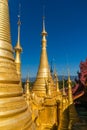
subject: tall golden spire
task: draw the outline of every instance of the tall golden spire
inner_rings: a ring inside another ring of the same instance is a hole
[[[69,101],[69,105],[73,104],[73,100],[72,93],[71,81],[69,71],[68,74],[68,95]]]
[[[59,89],[59,81],[58,76],[57,74],[56,80],[56,84],[57,92],[61,91]]]
[[[28,74],[26,81],[25,88],[26,86],[25,91],[25,93],[29,95],[30,95],[30,89],[29,91],[30,87],[29,83],[30,81],[29,80],[29,76]]]
[[[49,76],[48,75],[47,86],[47,96],[51,96],[51,85]]]
[[[64,84],[65,86],[64,81],[64,76],[63,79],[63,92],[62,90],[63,94],[62,92],[63,96],[66,96],[65,88]]]
[[[22,88],[20,85],[20,81],[18,77],[14,60],[12,47],[11,43],[10,32],[9,13],[8,6],[8,0],[0,0],[0,130],[20,130],[26,130],[24,129],[30,130],[30,129],[32,130],[32,124],[31,113],[30,113],[27,105],[22,95]]]
[[[25,87],[25,92],[24,96],[26,101],[29,107],[30,103],[29,105],[30,99],[30,88],[29,81],[30,83],[29,79],[29,75],[28,75],[26,80]]]
[[[56,91],[59,92],[60,91],[59,88],[59,81],[58,77],[55,66],[54,67],[54,82],[56,87]]]
[[[46,48],[47,40],[46,39],[47,33],[45,29],[45,17],[43,17],[43,23],[42,38],[42,47],[40,61],[39,67],[37,75],[36,80],[33,87],[33,91],[36,93],[37,93],[38,96],[45,96],[46,94],[46,86],[45,88],[46,84],[46,80],[48,80],[48,75],[49,77],[52,85],[53,83],[52,78],[50,72],[50,68],[49,67],[47,55]],[[52,90],[54,87],[51,87]]]
[[[16,67],[17,73],[20,79],[21,79],[21,62],[20,55],[22,51],[22,48],[20,44],[20,28],[21,24],[20,17],[20,6],[19,4],[19,9],[18,22],[18,38],[17,43],[14,49],[15,49],[16,56],[15,59]]]

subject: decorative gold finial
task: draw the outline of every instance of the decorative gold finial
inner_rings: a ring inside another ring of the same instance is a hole
[[[66,96],[65,88],[64,79],[64,75],[63,77],[63,96]]]
[[[42,35],[47,35],[47,32],[45,30],[45,6],[43,6],[43,25],[42,29],[43,27],[42,31]]]
[[[43,16],[43,25],[42,36],[47,36],[47,33],[45,27],[45,16]]]
[[[28,73],[26,81],[26,94],[30,94],[30,87],[29,82],[30,84],[29,77],[29,73]]]
[[[49,76],[48,75],[47,84],[47,96],[51,96],[51,84]]]
[[[20,27],[21,23],[20,19],[21,15],[21,4],[19,2],[19,9],[18,20],[18,24]]]
[[[19,3],[19,8],[18,21],[18,38],[17,43],[14,49],[16,54],[15,55],[16,57],[15,58],[16,68],[18,75],[21,81],[21,60],[20,55],[22,51],[22,48],[20,44],[20,28],[21,24],[20,15],[20,9],[21,5]]]
[[[47,37],[47,33],[45,27],[45,6],[43,6],[43,21],[42,34],[44,40],[45,38],[46,35]]]
[[[54,85],[51,75],[49,66],[48,61],[46,47],[47,42],[46,38],[47,32],[45,30],[45,22],[43,17],[43,23],[42,38],[42,47],[40,61],[39,67],[37,75],[36,80],[33,86],[33,90],[36,94],[37,93],[38,96],[46,96],[46,81],[44,80],[48,79],[48,74],[51,80],[51,84],[53,84],[51,88],[53,91],[54,94]]]
[[[29,107],[30,95],[30,88],[29,81],[30,83],[29,79],[29,75],[28,73],[25,84],[25,89],[24,87],[25,91],[25,94],[24,94],[26,102],[27,102],[27,103]]]
[[[20,7],[21,9],[21,4],[19,4],[19,9],[18,20],[18,24],[17,22],[18,26],[18,38],[17,43],[15,48],[15,52],[17,49],[17,51],[22,52],[22,48],[20,44],[20,28],[21,24],[20,15],[20,9],[21,11]]]
[[[55,64],[54,67],[54,81],[57,92],[59,92],[59,81],[56,69]]]
[[[71,83],[70,74],[69,68],[68,71],[68,92],[69,104],[73,104],[73,100],[72,91]]]

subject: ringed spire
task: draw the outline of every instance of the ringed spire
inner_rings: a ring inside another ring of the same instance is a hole
[[[20,55],[22,51],[22,48],[20,42],[20,29],[21,25],[20,14],[20,9],[21,5],[19,3],[19,9],[18,20],[18,24],[17,22],[18,26],[18,37],[16,45],[14,49],[15,51],[15,60],[17,73],[20,79],[21,79],[21,60]]]
[[[20,12],[21,8],[20,10],[21,6],[21,4],[19,4],[19,8],[18,19],[18,23],[17,21],[18,27],[18,36],[17,43],[15,47],[15,51],[18,50],[21,52],[22,52],[22,48],[20,44],[20,35],[21,23],[20,16],[21,18]]]
[[[45,17],[43,17],[42,28],[42,34],[41,32],[42,36],[42,47],[41,51],[40,62],[39,66],[38,71],[35,82],[33,86],[33,92],[34,92],[39,96],[46,96],[46,82],[48,79],[49,76],[51,88],[52,93],[54,90],[54,85],[53,80],[51,75],[48,61],[47,52],[46,48],[47,42],[46,38],[47,34],[45,27]]]
[[[47,36],[47,33],[45,27],[45,16],[43,16],[43,23],[42,32],[42,36]]]

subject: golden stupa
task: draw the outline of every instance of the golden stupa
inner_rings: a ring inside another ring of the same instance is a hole
[[[55,83],[50,72],[47,55],[46,48],[47,41],[46,39],[47,33],[45,29],[45,19],[43,18],[42,42],[42,48],[41,52],[40,63],[36,79],[34,83],[32,91],[29,90],[29,78],[27,78],[25,88],[25,92],[24,94],[22,88],[21,83],[21,65],[20,54],[22,50],[20,43],[20,27],[21,23],[20,19],[20,15],[19,14],[18,25],[18,40],[15,49],[16,57],[14,61],[13,53],[13,49],[11,43],[11,41],[9,17],[8,0],[0,0],[0,130],[52,130],[66,130],[71,129],[71,128],[74,122],[78,120],[78,117],[74,106],[71,88],[71,81],[69,76],[68,81],[68,94],[65,93],[64,88],[64,83],[63,86],[63,92],[60,91],[59,86],[57,73],[55,73]]]
[[[13,55],[13,51],[11,43],[10,28],[9,17],[8,0],[0,0],[0,130],[32,130],[32,120],[30,111],[29,111],[27,103],[26,104],[25,100],[22,95],[23,94],[22,89],[22,88],[20,85],[20,81],[19,77],[17,73],[14,59]]]
[[[78,117],[74,106],[72,94],[70,87],[68,87],[68,95],[66,94],[64,86],[64,79],[63,82],[63,92],[61,92],[59,88],[58,77],[56,71],[54,73],[54,81],[50,72],[47,55],[46,49],[46,45],[47,41],[46,39],[47,33],[45,29],[45,25],[44,16],[43,18],[43,22],[42,39],[42,47],[40,61],[39,67],[35,82],[34,83],[33,87],[32,92],[34,96],[33,100],[37,102],[38,100],[37,106],[33,105],[33,109],[38,109],[38,113],[39,113],[37,117],[36,118],[36,130],[66,130],[71,129],[73,124],[77,121]],[[68,86],[70,86],[70,82],[68,80]],[[72,101],[72,105],[73,104],[71,107],[70,101]],[[76,117],[76,121],[75,119]]]
[[[45,29],[45,19],[43,16],[43,22],[42,37],[42,47],[40,61],[39,67],[35,82],[33,86],[33,92],[37,94],[39,96],[46,96],[47,87],[47,83],[50,78],[51,85],[50,90],[51,88],[51,93],[54,94],[55,89],[52,77],[51,75],[49,66],[48,61],[46,49],[47,44],[47,40],[46,39],[47,33]]]

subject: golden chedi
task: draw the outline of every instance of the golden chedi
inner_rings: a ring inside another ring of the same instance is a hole
[[[25,92],[24,96],[27,103],[29,106],[30,98],[30,88],[29,81],[29,77],[27,77],[25,85],[25,89],[24,87],[25,91]]]
[[[31,114],[28,108],[27,104],[24,99],[22,95],[22,88],[20,85],[20,81],[17,73],[15,64],[13,55],[13,51],[11,43],[10,32],[9,15],[8,4],[8,0],[0,0],[0,130],[32,130],[32,123]]]
[[[47,40],[46,39],[47,33],[45,29],[45,25],[44,16],[43,18],[43,23],[42,38],[42,47],[40,61],[39,67],[37,75],[35,82],[33,86],[33,92],[37,94],[37,95],[42,97],[46,96],[46,84],[49,76],[49,78],[52,86],[51,87],[52,94],[54,92],[55,88],[54,89],[54,84],[52,79],[49,66],[48,61],[46,49],[47,44]]]
[[[60,93],[59,86],[59,81],[58,76],[55,68],[54,71],[54,76],[53,74],[54,78],[54,84],[56,88],[57,93]]]

